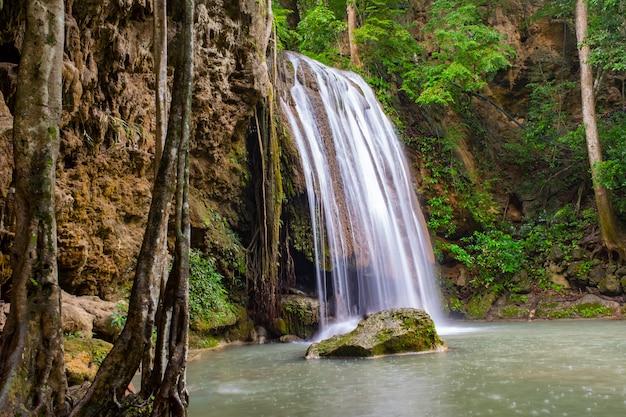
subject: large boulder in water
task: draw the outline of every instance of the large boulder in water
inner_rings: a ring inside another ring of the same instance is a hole
[[[446,343],[438,336],[433,322],[429,315],[423,310],[408,308],[399,308],[382,311],[368,315],[360,321],[356,329],[349,333],[335,336],[317,343],[313,343],[306,352],[305,358],[310,359],[322,358],[371,357],[406,353],[447,351]]]

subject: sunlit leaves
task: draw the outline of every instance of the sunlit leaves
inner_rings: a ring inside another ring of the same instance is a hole
[[[403,88],[413,99],[422,104],[435,103],[446,104],[454,102],[461,91],[476,91],[483,87],[492,75],[501,69],[511,65],[509,60],[514,54],[513,49],[504,43],[506,37],[484,23],[479,3],[462,0],[436,0],[430,10],[430,18],[424,29],[426,40],[424,44],[425,55],[423,61],[405,74],[406,82]]]
[[[300,52],[318,59],[323,54],[336,53],[336,45],[341,32],[345,30],[348,25],[344,22],[337,19],[332,11],[325,4],[321,3],[306,11],[305,15],[298,25],[297,30],[300,37]]]
[[[298,33],[288,28],[287,18],[292,11],[284,8],[278,4],[273,3],[272,8],[274,17],[274,21],[277,37],[277,43],[278,49],[286,49],[291,50],[297,47],[298,41]]]
[[[589,16],[589,32],[588,39],[591,49],[591,64],[612,71],[626,71],[626,2],[619,0],[589,0],[590,13]]]
[[[369,72],[373,75],[386,77],[390,75],[396,76],[407,70],[412,63],[413,56],[418,50],[418,44],[409,31],[409,27],[399,20],[402,15],[404,5],[394,0],[359,0],[354,2],[358,10],[360,25],[354,32],[355,41],[359,46],[362,61]]]

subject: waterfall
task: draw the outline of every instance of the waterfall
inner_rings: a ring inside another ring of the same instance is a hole
[[[392,125],[384,113],[370,87],[356,74],[331,68],[298,54],[287,52],[284,56],[280,76],[284,85],[281,97],[281,108],[289,123],[290,130],[299,152],[306,181],[315,247],[316,278],[320,305],[320,327],[327,337],[338,331],[332,326],[338,323],[355,322],[363,315],[394,307],[411,307],[425,309],[437,323],[442,314],[434,270],[434,258],[430,241],[415,193],[401,144]]]

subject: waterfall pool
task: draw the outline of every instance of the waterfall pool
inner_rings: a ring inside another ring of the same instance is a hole
[[[219,350],[201,352],[188,365],[188,384],[191,397],[189,417],[296,416],[352,417],[371,416],[451,417],[468,416],[621,416],[626,414],[626,321],[547,321],[541,322],[481,323],[462,323],[439,332],[450,347],[450,352],[355,360],[303,360],[308,343],[235,346]]]

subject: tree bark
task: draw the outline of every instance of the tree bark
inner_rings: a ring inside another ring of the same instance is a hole
[[[613,208],[608,190],[598,181],[598,167],[602,160],[602,156],[596,121],[592,66],[589,63],[590,47],[586,42],[588,23],[588,8],[585,0],[576,0],[576,32],[579,50],[582,108],[588,154],[595,197],[598,212],[600,229],[603,242],[608,251],[617,255],[618,260],[622,261],[626,256],[626,233],[623,226],[619,221]]]
[[[166,236],[162,232],[167,221],[174,190],[172,186],[176,180],[176,165],[178,161],[178,150],[182,129],[183,112],[182,107],[183,93],[186,89],[184,72],[177,66],[175,71],[172,94],[172,105],[169,117],[166,143],[154,188],[151,206],[148,217],[148,223],[138,259],[133,286],[129,303],[129,311],[125,327],[102,364],[93,383],[85,396],[72,411],[70,416],[117,416],[123,407],[120,401],[128,385],[139,368],[145,349],[151,348],[155,309],[160,287],[160,275],[156,266],[160,261],[158,254]]]
[[[168,129],[167,116],[167,101],[168,91],[167,68],[167,0],[154,0],[153,32],[154,52],[154,70],[156,86],[155,91],[156,118],[155,151],[154,161],[155,175],[155,181],[158,174]],[[160,236],[164,236],[157,257],[160,261],[154,264],[154,274],[159,277],[159,301],[163,298],[168,273],[167,268],[169,261],[167,250],[167,220],[161,224]],[[144,351],[142,362],[142,369],[149,370],[163,362],[163,358],[155,358],[155,353],[164,350],[158,346],[149,345]],[[153,379],[151,372],[142,372],[141,379],[141,395],[145,400],[158,388],[158,381]],[[162,311],[162,304],[159,302],[156,307],[155,320],[159,320],[158,316]]]
[[[60,140],[59,128],[62,106],[62,66],[64,42],[64,5],[62,0],[28,1],[26,8],[26,28],[21,61],[19,67],[13,130],[15,171],[14,176],[16,205],[20,208],[16,217],[16,234],[12,249],[12,274],[11,310],[0,340],[0,415],[66,416],[69,409],[64,397],[67,389],[61,323],[61,300],[57,270],[57,233],[54,206],[55,172]]]
[[[183,30],[180,65],[183,76],[183,90],[180,104],[182,108],[181,133],[179,141],[176,194],[175,240],[175,257],[173,267],[162,302],[163,308],[158,325],[158,338],[168,334],[169,341],[167,351],[157,352],[158,358],[167,357],[167,364],[161,381],[161,371],[163,364],[155,367],[154,378],[159,377],[159,389],[156,394],[152,417],[172,416],[186,417],[189,400],[189,395],[186,386],[186,364],[188,349],[189,309],[188,311],[189,275],[190,227],[188,196],[189,190],[189,144],[191,133],[192,94],[194,63],[194,0],[183,0]],[[156,344],[165,350],[165,343]]]
[[[164,143],[167,132],[167,95],[168,91],[167,84],[167,15],[166,11],[167,7],[166,0],[154,0],[154,28],[153,32],[154,50],[154,69],[156,85],[156,124],[155,147],[155,177],[158,172],[158,167],[163,151]]]
[[[347,3],[348,31],[349,42],[350,56],[350,61],[351,65],[358,68],[362,66],[362,64],[359,53],[358,46],[355,41],[354,32],[357,28],[357,17],[356,13],[357,11],[356,7],[355,0],[348,0]]]

